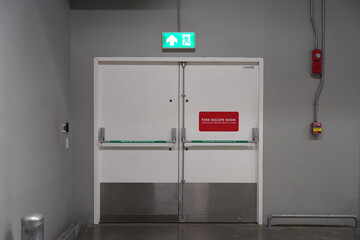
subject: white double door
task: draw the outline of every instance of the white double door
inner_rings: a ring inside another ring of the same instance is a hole
[[[259,61],[190,61],[143,61],[122,61],[103,61],[98,64],[95,79],[95,129],[97,138],[95,148],[95,222],[175,222],[179,221],[192,222],[258,222],[259,208],[259,167],[261,163],[259,156],[259,142],[255,143],[253,128],[259,129],[261,117],[261,67]],[[100,140],[100,127],[105,129],[104,139]]]

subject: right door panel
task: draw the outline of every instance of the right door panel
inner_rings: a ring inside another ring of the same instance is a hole
[[[182,184],[183,202],[182,216],[183,221],[196,222],[256,222],[258,165],[258,152],[256,143],[234,142],[239,141],[253,140],[253,128],[259,128],[259,66],[234,63],[188,63],[185,68],[185,89],[186,97],[184,115],[187,142],[184,146],[184,184]],[[226,117],[236,114],[236,118]]]

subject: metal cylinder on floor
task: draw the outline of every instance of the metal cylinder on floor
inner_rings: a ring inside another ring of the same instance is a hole
[[[41,214],[35,213],[34,213],[22,217],[21,222],[21,240],[44,240],[44,218]]]

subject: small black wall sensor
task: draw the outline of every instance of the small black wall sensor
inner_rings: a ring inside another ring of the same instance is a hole
[[[64,124],[62,124],[61,129],[62,132],[64,133],[68,133],[69,131],[69,123],[67,122]]]

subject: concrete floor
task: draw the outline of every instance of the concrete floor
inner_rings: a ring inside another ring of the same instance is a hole
[[[342,240],[360,240],[360,232],[355,231],[350,228],[344,227],[292,227],[276,226],[271,230],[265,230],[261,226],[250,224],[175,224],[105,224],[92,226],[78,239],[83,240],[161,240],[225,240],[230,239],[253,240]]]

